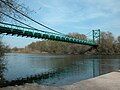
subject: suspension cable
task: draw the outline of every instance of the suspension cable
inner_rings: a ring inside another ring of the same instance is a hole
[[[0,11],[0,13],[1,13],[10,18],[20,23],[29,27],[33,29],[37,30],[39,30],[27,24],[20,21],[15,18],[11,17],[11,16],[4,13]],[[38,31],[45,32],[41,30],[40,30]]]
[[[92,31],[88,32],[86,35],[85,33],[86,36],[91,34]]]
[[[11,3],[9,4],[2,0],[0,0],[2,2],[6,5],[13,9],[14,10],[27,18],[40,25],[48,29],[57,33],[65,35],[66,34],[64,34],[53,29],[43,24],[38,22],[39,21],[36,21],[30,17],[24,14],[20,11],[13,7]],[[11,5],[10,6],[10,4],[11,4]]]
[[[20,21],[15,18],[11,17],[11,16],[4,13],[0,11],[0,13],[1,13],[10,18],[20,23],[29,27],[31,28],[29,29],[34,29],[34,30],[43,32],[50,33],[58,35],[59,35],[61,34],[52,33],[54,32],[49,32],[37,29],[25,23]],[[0,23],[1,23],[1,22],[0,21]]]

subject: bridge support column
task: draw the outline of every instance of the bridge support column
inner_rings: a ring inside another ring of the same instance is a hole
[[[93,42],[98,43],[100,43],[100,29],[96,30],[93,30]]]

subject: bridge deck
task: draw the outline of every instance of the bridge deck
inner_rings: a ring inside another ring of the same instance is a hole
[[[15,25],[3,23],[0,23],[0,32],[1,34],[6,33],[6,35],[10,34],[13,35],[22,36],[31,37],[32,39],[32,37],[40,39],[40,38],[45,39],[59,41],[71,43],[79,44],[92,46],[96,46],[98,45],[94,42],[89,40],[84,40],[71,37],[63,35],[50,32],[35,30],[37,29],[26,28],[28,27],[23,27]]]

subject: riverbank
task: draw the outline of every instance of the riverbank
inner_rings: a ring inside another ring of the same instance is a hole
[[[1,88],[0,89],[1,90],[120,90],[120,71],[116,72],[113,72],[103,75],[90,79],[81,81],[73,84],[71,85],[62,86],[58,87],[49,86],[39,85],[35,83],[33,84],[26,84],[22,86],[12,86]]]

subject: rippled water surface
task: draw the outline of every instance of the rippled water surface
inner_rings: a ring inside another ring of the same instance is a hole
[[[80,56],[68,55],[48,55],[30,54],[17,54],[9,53],[11,54],[6,54],[5,61],[6,65],[6,69],[4,73],[4,78],[9,81],[14,80],[18,78],[28,77],[32,75],[40,74],[44,74],[49,72],[51,73],[55,73],[51,76],[46,78],[44,78],[41,80],[38,79],[34,81],[40,84],[51,85],[56,85],[56,86],[72,84],[72,83],[76,82],[90,78],[104,74],[110,72],[115,71],[120,69],[120,57],[119,55],[109,56],[105,56],[85,55]]]

